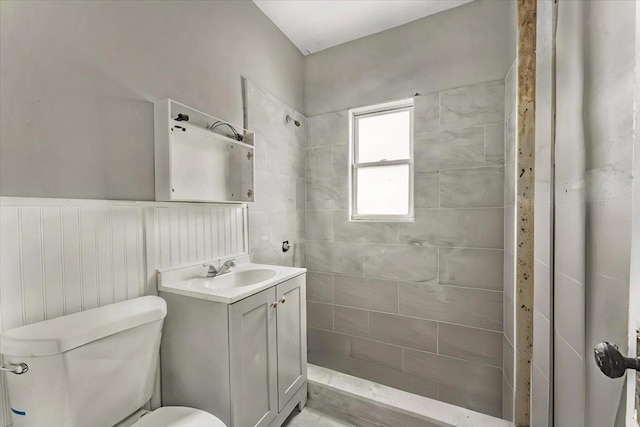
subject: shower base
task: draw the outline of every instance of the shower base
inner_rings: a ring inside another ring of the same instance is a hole
[[[366,427],[381,426],[406,427],[509,427],[514,425],[507,421],[450,404],[403,391],[308,363],[308,400],[307,405],[330,416],[358,426]]]

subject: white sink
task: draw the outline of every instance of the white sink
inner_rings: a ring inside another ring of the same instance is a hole
[[[267,265],[250,263],[247,256],[244,261],[236,259],[238,265],[228,273],[215,277],[205,277],[207,271],[201,264],[163,271],[159,271],[158,291],[231,304],[298,275],[305,273],[306,269],[290,267]]]
[[[199,278],[190,280],[192,287],[199,288],[202,286],[209,289],[225,289],[236,288],[254,285],[258,283],[263,282],[272,278],[277,274],[275,269],[260,268],[258,269],[254,269],[238,271],[234,271],[212,278]]]

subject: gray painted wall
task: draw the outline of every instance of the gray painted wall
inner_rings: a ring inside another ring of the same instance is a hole
[[[624,379],[611,380],[601,374],[593,361],[592,350],[598,341],[616,342],[624,354],[627,350],[627,324],[631,239],[633,133],[636,3],[624,1],[594,2],[560,1],[558,7],[556,99],[557,122],[555,155],[556,231],[554,294],[554,424],[565,426],[594,426],[625,425],[617,415],[623,389]]]
[[[504,78],[513,60],[515,49],[515,1],[489,0],[477,0],[471,3],[430,16],[399,27],[347,43],[307,56],[305,66],[305,111],[308,117],[321,114],[413,95],[417,92],[427,93],[469,84],[500,79]]]
[[[297,49],[251,1],[206,2],[194,1],[151,2],[121,1],[78,2],[57,1],[3,1],[0,5],[0,67],[2,78],[0,133],[0,196],[19,196],[149,200],[154,198],[153,149],[153,101],[171,98],[233,123],[243,125],[241,75],[252,79],[298,110],[303,108],[304,58]]]

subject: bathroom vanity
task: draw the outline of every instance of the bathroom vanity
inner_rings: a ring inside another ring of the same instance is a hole
[[[220,276],[207,278],[207,267],[197,266],[158,273],[159,295],[167,301],[168,313],[164,326],[161,349],[162,402],[164,406],[180,405],[194,407],[214,414],[230,427],[269,426],[280,426],[296,406],[303,407],[306,402],[306,269],[252,264],[241,260],[231,272]]]

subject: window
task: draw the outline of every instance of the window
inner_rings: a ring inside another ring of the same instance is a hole
[[[350,132],[351,136],[350,153],[350,217],[352,221],[413,221],[413,99],[409,99],[350,110]]]

